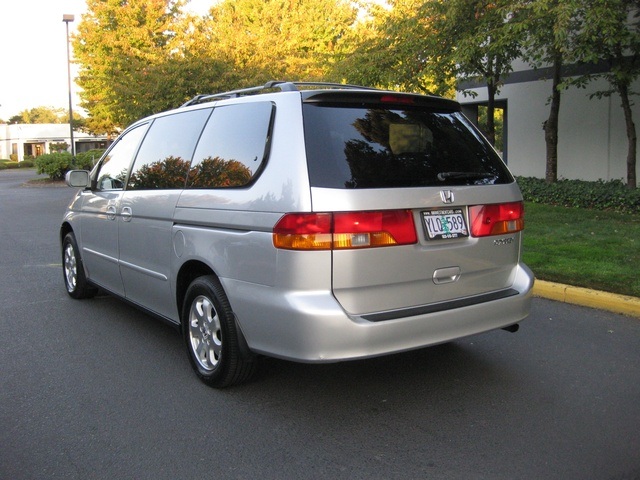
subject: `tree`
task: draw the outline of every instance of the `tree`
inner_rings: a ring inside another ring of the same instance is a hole
[[[342,69],[348,81],[362,79],[376,85],[439,93],[451,94],[454,82],[479,81],[486,85],[488,92],[487,135],[492,144],[495,139],[495,125],[494,120],[495,100],[502,78],[511,71],[511,63],[520,53],[518,38],[508,34],[506,26],[510,20],[506,6],[512,3],[507,0],[396,0],[391,3],[391,9],[378,8],[373,11],[373,18],[359,27],[359,31],[354,34],[359,41],[353,51],[346,54]]]
[[[176,32],[174,27],[183,0],[87,0],[87,10],[78,26],[78,31],[73,40],[75,58],[80,67],[77,83],[81,88],[82,106],[90,113],[87,128],[95,133],[112,133],[141,117],[169,106],[160,99],[156,102],[141,101],[138,94],[145,91],[150,91],[158,79],[148,73],[168,59],[167,45]]]
[[[550,65],[552,83],[549,116],[543,125],[546,147],[546,163],[545,178],[548,183],[557,182],[558,148],[558,127],[562,90],[568,87],[569,83],[563,81],[563,66],[575,60],[575,37],[583,24],[585,3],[581,0],[533,0],[518,2],[509,7],[513,19],[509,26],[510,33],[522,39],[523,49],[523,57],[535,68]]]
[[[585,24],[578,37],[578,52],[582,61],[594,63],[605,62],[608,68],[605,73],[598,75],[589,75],[578,79],[577,81],[588,81],[601,76],[605,78],[610,86],[607,90],[599,91],[591,96],[596,98],[608,97],[617,93],[620,97],[624,114],[628,144],[626,161],[627,169],[627,187],[637,188],[636,170],[637,144],[637,135],[632,113],[632,95],[637,94],[630,89],[632,84],[640,75],[640,0],[591,0],[585,14]]]
[[[48,107],[44,106],[41,106],[22,111],[17,115],[15,115],[10,118],[9,123],[14,124],[22,123],[27,124],[55,124],[68,123],[69,116],[68,111],[61,108]]]
[[[432,35],[426,38],[426,50],[430,57],[430,66],[434,75],[441,82],[453,77],[460,83],[467,81],[481,82],[487,86],[487,120],[486,135],[491,143],[495,143],[495,124],[494,119],[495,97],[499,90],[503,78],[512,71],[512,61],[520,55],[520,37],[511,34],[508,26],[512,19],[510,11],[512,0],[426,0],[421,9],[422,14],[430,20]]]
[[[329,68],[336,53],[336,46],[355,19],[356,12],[353,6],[345,0],[225,0],[213,6],[209,17],[205,19],[201,31],[207,40],[205,56],[222,59],[232,64],[239,75],[243,87],[261,84],[269,80],[325,80],[330,72]]]
[[[197,94],[218,92],[262,83],[272,79],[317,80],[325,78],[337,42],[355,17],[355,11],[347,0],[226,0],[214,5],[206,17],[191,16],[182,12],[183,0],[87,0],[88,13],[84,15],[73,41],[76,60],[80,65],[78,84],[81,88],[82,105],[89,113],[86,129],[94,133],[114,133],[139,118],[180,105]]]
[[[407,91],[415,91],[423,93],[435,93],[454,96],[453,77],[441,76],[439,84],[435,82],[433,76],[433,68],[428,65],[433,61],[425,41],[431,34],[430,19],[421,14],[421,10],[424,0],[394,0],[386,7],[373,3],[365,4],[360,19],[346,34],[341,44],[339,60],[334,66],[333,75],[350,83]]]

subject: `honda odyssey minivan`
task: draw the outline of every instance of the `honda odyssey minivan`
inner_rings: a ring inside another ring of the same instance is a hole
[[[504,163],[455,102],[443,98],[343,85],[270,82],[265,86],[197,97],[180,108],[143,119],[126,128],[91,171],[70,171],[66,182],[79,190],[65,213],[60,232],[65,286],[71,298],[89,298],[101,290],[117,296],[179,327],[194,371],[207,384],[221,388],[249,379],[261,354],[302,362],[331,362],[377,356],[441,343],[495,329],[513,330],[529,314],[533,274],[521,261],[524,208],[519,188]]]

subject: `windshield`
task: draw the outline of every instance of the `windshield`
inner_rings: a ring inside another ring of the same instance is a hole
[[[424,108],[380,108],[331,106],[314,104],[304,104],[305,137],[311,185],[319,187],[350,189],[466,185],[482,185],[512,183],[513,178],[497,154],[463,115],[457,112],[439,112]]]

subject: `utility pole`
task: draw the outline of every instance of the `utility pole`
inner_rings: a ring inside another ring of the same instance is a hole
[[[73,120],[72,99],[71,80],[70,57],[69,34],[69,23],[74,21],[74,15],[70,14],[63,14],[63,21],[66,25],[67,60],[68,78],[69,109],[70,138],[72,158],[76,159],[75,158],[76,154],[74,138],[73,131]]]

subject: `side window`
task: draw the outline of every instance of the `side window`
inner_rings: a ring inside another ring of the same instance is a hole
[[[188,188],[218,188],[247,186],[258,173],[268,156],[271,123],[274,105],[268,102],[251,103],[230,105],[215,108],[206,126],[195,153],[187,184]]]
[[[127,185],[127,190],[165,189],[184,188],[195,147],[207,119],[211,113],[211,109],[202,109],[165,116],[155,119],[150,128],[136,157]]]
[[[102,162],[97,177],[97,188],[101,190],[116,190],[123,189],[130,164],[141,139],[147,128],[148,124],[143,124],[125,133],[109,151],[107,155]]]

